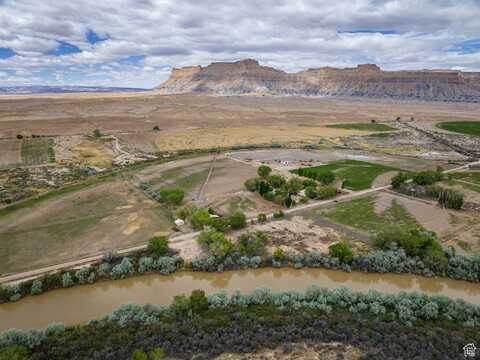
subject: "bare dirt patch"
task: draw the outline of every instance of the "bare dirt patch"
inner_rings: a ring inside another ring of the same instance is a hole
[[[266,349],[260,350],[254,353],[238,354],[226,353],[214,358],[217,360],[284,360],[290,359],[303,360],[336,360],[340,359],[349,360],[355,360],[360,359],[361,351],[357,348],[339,343],[299,343],[297,344],[286,344],[275,349]]]
[[[435,204],[420,200],[396,195],[390,193],[382,192],[376,197],[375,206],[375,213],[380,214],[391,206],[393,201],[395,201],[405,208],[418,222],[422,226],[428,230],[435,231],[440,236],[441,236],[449,232],[452,228],[450,221],[450,217],[451,211],[441,208]]]
[[[268,222],[263,224],[258,224],[254,226],[254,230],[260,230],[266,233],[269,239],[267,247],[272,253],[278,247],[288,250],[305,251],[313,251],[328,252],[328,247],[335,242],[339,241],[343,238],[339,233],[332,229],[327,227],[321,227],[315,224],[311,219],[307,219],[300,216],[295,216],[289,219]]]

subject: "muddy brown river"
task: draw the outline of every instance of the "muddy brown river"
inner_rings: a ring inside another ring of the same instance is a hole
[[[121,305],[130,302],[168,305],[176,294],[189,294],[193,289],[202,289],[209,293],[225,290],[230,293],[238,289],[245,293],[260,287],[268,287],[275,291],[299,290],[304,291],[312,284],[328,288],[347,287],[355,291],[367,291],[371,289],[386,293],[397,293],[401,291],[416,291],[432,294],[440,294],[453,298],[460,298],[471,303],[480,304],[480,284],[441,278],[427,278],[419,276],[392,274],[382,274],[338,271],[322,269],[267,269],[233,271],[222,273],[179,272],[169,276],[163,276],[156,274],[134,277],[122,280],[101,282],[93,284],[51,291],[37,296],[29,296],[15,303],[0,304],[0,332],[9,328],[27,329],[43,327],[53,322],[62,322],[66,324],[76,324],[99,318]]]

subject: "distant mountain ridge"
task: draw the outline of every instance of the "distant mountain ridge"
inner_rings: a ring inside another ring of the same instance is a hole
[[[296,73],[289,73],[269,67],[260,65],[257,60],[248,59],[235,62],[223,62],[213,63],[207,66],[192,66],[181,68],[174,68],[169,79],[154,90],[162,94],[195,93],[209,93],[227,95],[250,94],[293,95],[306,96],[353,96],[379,98],[457,101],[480,102],[480,72],[464,72],[453,70],[424,70],[384,71],[374,64],[365,64],[352,68],[341,69],[330,67],[304,70]]]
[[[134,88],[112,87],[104,87],[82,86],[0,86],[0,95],[11,95],[32,94],[55,93],[67,93],[90,92],[129,92],[148,91],[148,89]]]

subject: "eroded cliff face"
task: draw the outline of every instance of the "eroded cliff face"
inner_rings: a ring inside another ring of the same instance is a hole
[[[163,94],[187,93],[191,92],[220,94],[225,95],[252,94],[338,96],[362,96],[367,97],[451,101],[467,101],[480,102],[480,73],[464,73],[459,71],[445,70],[401,71],[383,71],[375,64],[365,64],[352,68],[340,69],[329,67],[310,69],[296,73],[289,73],[269,67],[261,66],[256,60],[249,59],[236,62],[213,63],[205,67],[198,66],[173,69],[171,77],[156,90]]]

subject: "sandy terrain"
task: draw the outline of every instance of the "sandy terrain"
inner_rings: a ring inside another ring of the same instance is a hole
[[[391,120],[399,116],[405,118],[412,116],[421,121],[427,120],[432,121],[451,120],[451,114],[455,114],[455,119],[477,119],[480,112],[480,104],[401,101],[361,99],[310,98],[304,97],[229,96],[175,95],[162,96],[152,93],[138,93],[136,94],[73,94],[34,96],[8,96],[0,98],[0,138],[13,137],[20,132],[52,135],[79,134],[90,132],[97,127],[106,132],[126,133],[149,132],[156,125],[163,130],[202,128],[236,127],[266,125],[303,124],[316,126],[328,123],[351,122],[366,122],[372,119],[381,120]]]
[[[360,350],[351,346],[346,346],[340,343],[301,343],[297,344],[286,344],[275,349],[264,349],[254,353],[238,354],[225,353],[215,358],[217,360],[285,360],[289,359],[302,360],[335,360],[339,359],[350,360],[356,360],[360,358],[361,354]]]
[[[266,233],[269,239],[268,247],[272,253],[278,246],[285,250],[312,251],[328,252],[328,247],[334,243],[341,240],[341,235],[331,228],[325,227],[321,227],[315,224],[313,220],[298,216],[294,216],[293,218],[269,222],[268,223],[255,225],[254,230],[260,230]]]

